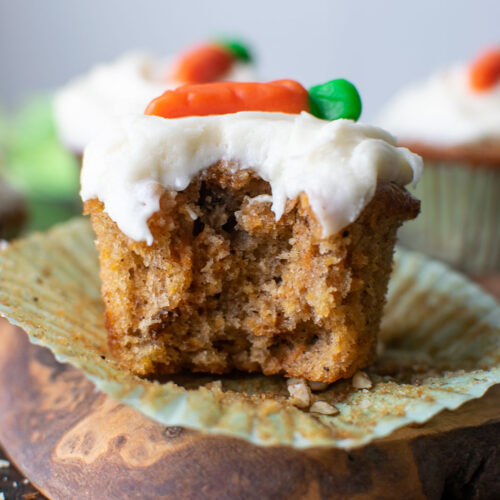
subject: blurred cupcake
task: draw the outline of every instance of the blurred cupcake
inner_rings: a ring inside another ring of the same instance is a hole
[[[16,205],[19,209],[22,200],[25,206],[23,210],[27,220],[23,229],[26,231],[46,229],[56,223],[61,222],[81,213],[81,203],[79,199],[79,177],[77,163],[72,155],[62,147],[56,135],[50,98],[38,96],[27,101],[14,115],[5,115],[3,122],[9,124],[2,127],[0,122],[0,147],[3,157],[3,165],[1,175],[7,184],[16,190],[8,195],[9,203],[4,203],[2,197],[7,200],[6,191],[0,191],[0,203],[8,208],[13,206],[13,200],[17,199]]]
[[[249,49],[242,43],[235,41],[221,41],[202,44],[188,50],[173,59],[157,59],[146,53],[129,53],[112,62],[99,65],[86,74],[75,79],[56,93],[54,100],[54,114],[58,133],[63,144],[77,155],[81,155],[84,148],[99,131],[113,123],[117,116],[130,113],[142,113],[150,101],[167,90],[188,83],[203,83],[220,80],[246,81],[255,80],[256,76]]]
[[[26,217],[26,209],[24,197],[18,192],[9,187],[1,177],[0,180],[0,240],[7,240],[18,235],[24,224]]]
[[[392,99],[381,113],[380,124],[397,136],[400,143],[422,156],[426,167],[415,193],[422,201],[422,212],[418,219],[407,224],[400,232],[400,241],[403,245],[428,253],[470,273],[477,274],[500,271],[500,46],[482,54],[468,65],[457,65],[444,70],[425,81],[403,90]]]
[[[26,219],[26,207],[25,198],[16,190],[12,189],[5,179],[5,167],[6,163],[9,127],[7,117],[2,113],[0,113],[0,252],[2,249],[4,240],[10,239],[18,235],[24,224]]]

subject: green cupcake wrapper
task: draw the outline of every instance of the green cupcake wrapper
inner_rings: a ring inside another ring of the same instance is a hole
[[[413,194],[422,201],[420,215],[413,221],[406,223],[399,232],[399,240],[400,244],[411,249],[423,252],[448,263],[455,267],[471,274],[482,274],[500,271],[500,168],[473,166],[466,163],[425,161],[424,171],[421,179]]]

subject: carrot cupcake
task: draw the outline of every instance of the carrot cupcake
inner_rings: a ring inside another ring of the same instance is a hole
[[[187,50],[174,59],[160,60],[146,53],[127,53],[115,61],[97,66],[87,74],[77,78],[57,92],[54,99],[54,114],[59,135],[64,145],[79,156],[92,137],[111,124],[118,115],[130,113],[142,113],[150,100],[167,90],[188,83],[203,83],[207,81],[226,80],[250,80],[256,78],[250,50],[238,41],[222,41],[206,43]]]
[[[356,89],[346,80],[334,80],[307,91],[296,81],[283,80],[269,83],[227,82],[190,85],[168,91],[150,103],[145,115],[127,116],[86,148],[81,178],[83,202],[96,232],[110,349],[120,364],[138,374],[173,373],[184,370],[218,373],[239,370],[328,382],[351,376],[372,361],[386,292],[397,228],[417,215],[420,203],[403,188],[420,177],[421,161],[417,155],[396,146],[392,136],[380,129],[355,122],[362,108]]]
[[[423,210],[420,217],[403,228],[400,233],[401,242],[410,247],[426,252],[468,272],[479,274],[500,270],[500,46],[485,52],[469,64],[457,65],[442,71],[423,82],[402,91],[384,109],[380,121],[381,125],[396,135],[400,144],[408,147],[423,157],[426,167],[416,192],[423,202]]]

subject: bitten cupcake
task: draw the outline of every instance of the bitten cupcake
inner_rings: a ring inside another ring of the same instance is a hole
[[[232,40],[225,41],[208,42],[189,49],[172,59],[158,59],[147,53],[129,53],[112,62],[95,67],[88,74],[78,77],[57,92],[54,99],[54,115],[59,136],[64,145],[77,155],[81,155],[89,141],[115,120],[118,115],[130,113],[142,113],[149,102],[166,90],[188,83],[203,83],[211,81],[226,80],[240,81],[256,79],[250,51],[243,43]]]
[[[381,115],[380,124],[398,137],[399,143],[422,155],[426,168],[415,194],[422,199],[422,213],[418,219],[406,225],[399,233],[401,244],[428,253],[470,273],[481,274],[500,271],[500,46],[483,53],[470,63],[450,67],[422,82],[400,92],[386,107]]]
[[[390,272],[397,227],[418,215],[419,203],[403,186],[419,178],[422,160],[405,148],[397,148],[391,135],[380,129],[355,122],[361,111],[360,97],[352,84],[340,78],[308,90],[293,79],[266,83],[222,82],[182,86],[151,101],[145,115],[127,116],[86,148],[82,171],[82,197],[96,233],[110,351],[120,364],[138,374],[173,373],[184,370],[217,374],[237,370],[330,382],[353,375],[372,361]]]

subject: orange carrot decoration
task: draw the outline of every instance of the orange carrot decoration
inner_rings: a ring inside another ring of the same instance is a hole
[[[229,70],[233,63],[233,55],[225,47],[215,44],[210,44],[206,45],[202,45],[190,50],[182,55],[178,61],[171,76],[173,80],[186,83],[204,83],[214,81],[224,76]]]
[[[310,107],[309,95],[306,89],[299,83],[293,80],[278,80],[267,83],[245,82],[217,82],[195,85],[185,85],[176,89],[167,91],[159,97],[153,100],[146,108],[145,114],[159,116],[165,118],[176,118],[186,116],[201,116],[227,114],[245,111],[281,112],[294,114],[303,111],[309,111]]]
[[[473,62],[470,69],[470,83],[473,90],[480,92],[487,91],[497,83],[500,79],[500,47],[494,48],[484,53]]]

